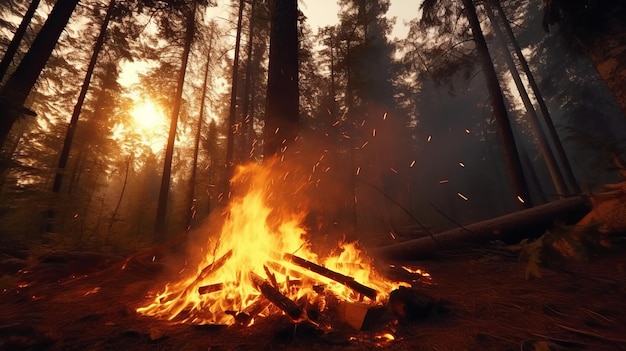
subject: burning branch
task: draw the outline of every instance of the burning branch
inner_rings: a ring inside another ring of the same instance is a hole
[[[266,308],[268,307],[271,302],[263,296],[259,296],[253,303],[240,312],[235,315],[235,319],[238,324],[242,326],[248,326],[251,320],[260,313]]]
[[[359,283],[352,278],[326,268],[292,254],[285,254],[284,256],[287,260],[296,265],[314,272],[340,283],[367,297],[373,300],[376,300],[377,291],[371,288]]]
[[[291,300],[274,287],[267,281],[258,275],[250,271],[249,276],[255,286],[267,299],[282,310],[294,320],[306,319],[303,309],[298,306]]]
[[[202,295],[204,294],[208,294],[213,292],[220,291],[224,288],[224,284],[222,283],[215,283],[217,284],[212,284],[204,286],[200,286],[198,289],[198,294]]]

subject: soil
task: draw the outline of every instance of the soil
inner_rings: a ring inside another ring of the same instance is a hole
[[[440,254],[436,257],[422,261],[380,263],[381,268],[390,278],[413,283],[415,296],[423,296],[435,303],[420,314],[411,314],[410,309],[388,309],[368,331],[357,330],[340,321],[334,322],[332,331],[323,332],[308,324],[295,325],[285,314],[264,318],[247,327],[178,324],[141,315],[135,312],[136,307],[147,305],[147,295],[160,287],[166,262],[135,259],[122,270],[123,258],[87,253],[56,253],[29,265],[26,252],[0,249],[0,350],[387,350],[626,350],[626,256],[622,246],[586,262],[564,261],[541,267],[542,278],[525,278],[525,264],[516,255],[495,246],[485,245]],[[422,269],[431,274],[431,280],[404,270],[402,266]],[[394,340],[380,339],[383,333],[393,334]]]

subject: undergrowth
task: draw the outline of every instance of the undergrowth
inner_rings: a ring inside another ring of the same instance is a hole
[[[519,253],[520,259],[526,261],[525,272],[526,280],[532,277],[541,278],[541,265],[551,265],[563,260],[567,260],[586,261],[606,251],[609,247],[609,243],[605,235],[599,232],[598,225],[580,226],[572,225],[558,224],[552,229],[547,231],[541,236],[534,240],[525,239],[516,245],[509,246],[509,249]]]

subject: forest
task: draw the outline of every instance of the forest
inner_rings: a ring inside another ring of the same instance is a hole
[[[0,4],[0,300],[6,316],[0,318],[0,350],[215,349],[378,349],[609,350],[626,349],[626,278],[622,254],[626,240],[626,5],[612,0],[194,0],[4,0]],[[400,18],[389,14],[396,4],[411,9]],[[366,304],[364,317],[353,311]]]

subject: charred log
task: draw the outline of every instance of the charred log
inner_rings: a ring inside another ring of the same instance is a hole
[[[373,300],[375,300],[378,291],[359,283],[352,278],[326,268],[304,259],[294,255],[289,254],[285,254],[285,258],[292,263],[333,280],[344,285],[365,296]]]
[[[249,275],[255,286],[269,301],[279,308],[296,321],[305,318],[304,310],[298,306],[298,305],[275,288],[267,281],[251,271]]]

